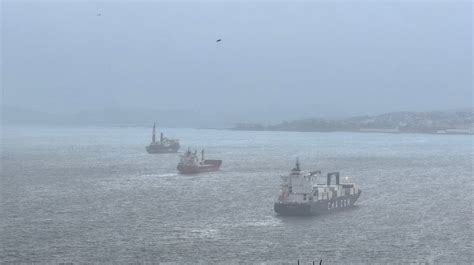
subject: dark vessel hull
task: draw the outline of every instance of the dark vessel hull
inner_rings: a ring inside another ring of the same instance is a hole
[[[187,165],[178,164],[177,169],[180,173],[185,174],[195,174],[199,173],[210,172],[219,170],[222,163],[222,160],[206,160],[202,163],[203,164],[186,166]]]
[[[170,146],[152,145],[148,145],[150,146],[146,146],[146,150],[149,154],[153,154],[170,153],[177,153],[180,147],[178,146],[174,146],[168,147]]]
[[[328,200],[320,200],[315,202],[301,203],[288,203],[276,202],[274,205],[274,211],[281,215],[292,216],[302,216],[323,214],[342,210],[347,209],[354,206],[354,205],[361,193],[360,189],[357,194],[340,197]]]

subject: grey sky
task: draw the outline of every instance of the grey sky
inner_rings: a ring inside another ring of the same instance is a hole
[[[472,7],[470,2],[384,2],[368,1],[351,3],[333,2],[269,3],[150,3],[113,2],[93,3],[80,2],[70,3],[3,3],[2,14],[2,100],[4,105],[54,112],[121,107],[138,107],[169,109],[197,109],[223,111],[233,110],[238,111],[277,106],[288,110],[295,106],[323,106],[328,115],[334,109],[341,108],[354,113],[368,112],[377,113],[400,110],[432,110],[472,106]],[[214,41],[219,38],[224,39],[219,44]]]

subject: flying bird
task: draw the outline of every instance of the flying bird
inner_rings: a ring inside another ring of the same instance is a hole
[[[217,44],[217,42],[221,42],[223,40],[221,39],[217,39],[216,42]]]
[[[101,16],[101,13],[98,13],[97,16]]]

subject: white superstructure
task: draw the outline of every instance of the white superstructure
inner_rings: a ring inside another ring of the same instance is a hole
[[[317,182],[319,177],[321,177],[321,171],[305,172],[300,170],[299,162],[297,159],[295,168],[293,168],[287,176],[281,176],[282,182],[281,189],[278,201],[284,203],[305,203],[323,200],[328,200],[335,199],[339,197],[344,197],[348,195],[353,195],[358,193],[357,187],[352,183],[347,183],[339,184],[339,172],[329,173],[327,177],[327,184],[322,184]],[[333,175],[336,179],[336,185],[331,185],[331,179]]]

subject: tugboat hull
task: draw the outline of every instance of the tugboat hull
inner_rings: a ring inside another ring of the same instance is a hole
[[[280,215],[289,216],[303,216],[323,214],[342,210],[347,209],[354,206],[354,204],[360,196],[361,192],[360,189],[357,194],[340,197],[328,200],[321,200],[313,202],[303,203],[292,203],[276,202],[274,205],[274,211]]]
[[[179,149],[179,146],[167,147],[162,146],[158,145],[148,145],[150,146],[146,146],[146,151],[150,154],[154,154],[171,153],[177,153]]]

